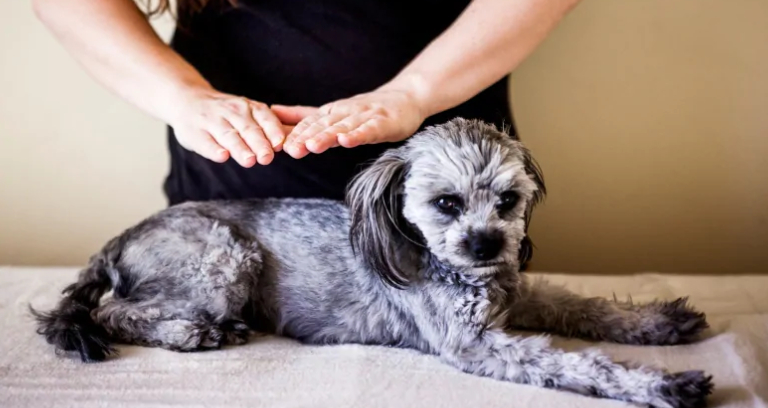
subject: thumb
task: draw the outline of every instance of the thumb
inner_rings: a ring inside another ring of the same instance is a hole
[[[318,108],[314,107],[302,106],[271,105],[270,108],[278,119],[285,125],[295,125],[297,124],[306,117],[318,113]]]

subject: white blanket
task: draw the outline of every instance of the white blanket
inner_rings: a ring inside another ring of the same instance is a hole
[[[562,392],[474,377],[440,363],[433,357],[406,350],[354,345],[314,347],[300,345],[290,340],[271,337],[258,338],[246,345],[208,352],[184,354],[150,348],[120,347],[120,358],[97,364],[83,364],[76,360],[58,357],[35,331],[27,310],[28,302],[39,308],[53,307],[61,289],[75,278],[76,270],[69,268],[0,268],[0,407],[209,407],[348,407],[363,408],[386,407],[524,407],[529,408],[580,407],[630,407],[622,402],[595,399]],[[715,277],[644,274],[631,276],[549,275],[551,281],[566,284],[570,289],[589,296],[631,296],[635,302],[689,295],[694,305],[707,313],[712,327],[704,340],[692,345],[668,347],[642,347],[601,344],[596,345],[616,358],[667,367],[672,370],[704,369],[713,375],[716,388],[709,406],[766,408],[768,399],[768,276],[719,276]],[[585,341],[554,339],[554,344],[571,350],[595,345]]]

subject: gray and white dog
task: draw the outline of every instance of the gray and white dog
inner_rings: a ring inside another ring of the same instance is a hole
[[[660,407],[701,407],[712,390],[711,378],[700,371],[670,373],[664,370],[614,361],[597,351],[567,352],[550,347],[546,336],[513,335],[510,329],[541,330],[567,336],[632,344],[668,345],[692,341],[707,325],[704,315],[687,306],[685,299],[641,305],[579,296],[541,281],[529,282],[519,271],[532,254],[526,231],[534,204],[545,194],[540,172],[525,147],[504,132],[482,122],[458,119],[420,131],[401,146],[389,150],[356,177],[348,187],[347,203],[316,199],[272,199],[186,203],[162,210],[108,242],[92,259],[53,311],[36,314],[40,333],[60,351],[77,351],[84,361],[99,361],[114,353],[110,341],[185,351],[205,350],[246,342],[251,331],[274,333],[312,344],[357,343],[412,348],[432,355],[470,374]],[[111,290],[112,298],[100,299]]]

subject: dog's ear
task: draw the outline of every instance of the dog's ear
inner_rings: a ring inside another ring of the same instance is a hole
[[[527,206],[524,217],[525,223],[525,229],[526,235],[522,240],[518,255],[520,270],[523,271],[527,269],[527,265],[532,258],[534,245],[528,234],[528,229],[531,222],[532,213],[536,205],[542,201],[546,195],[546,187],[544,181],[543,174],[540,167],[527,148],[520,146],[523,156],[524,169],[531,180],[535,184],[537,188]]]
[[[403,265],[412,264],[418,250],[414,242],[414,230],[402,216],[402,187],[407,170],[406,162],[399,149],[393,149],[386,152],[371,165],[352,180],[347,190],[346,199],[350,212],[350,233],[349,238],[354,252],[360,255],[366,266],[379,275],[385,282],[394,287],[403,288],[409,284],[408,274]]]

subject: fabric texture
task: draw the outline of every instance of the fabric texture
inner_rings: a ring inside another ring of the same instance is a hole
[[[246,345],[199,353],[179,353],[156,349],[119,345],[120,357],[102,363],[82,364],[77,359],[58,357],[35,331],[26,305],[45,309],[54,305],[62,288],[76,278],[75,268],[4,268],[0,272],[0,407],[250,407],[464,407],[589,408],[633,406],[622,402],[582,397],[573,394],[471,376],[443,364],[434,357],[408,350],[356,345],[328,346],[305,346],[291,340],[269,336],[255,337]],[[617,359],[628,360],[680,370],[702,369],[714,375],[715,391],[710,400],[710,407],[766,408],[768,390],[768,276],[691,276],[648,274],[628,276],[596,276],[547,274],[550,280],[586,296],[625,297],[631,294],[635,303],[690,295],[691,303],[708,314],[711,327],[702,341],[690,345],[666,347],[639,347],[553,338],[554,345],[571,350],[598,347]]]
[[[385,0],[333,0],[317,1],[277,0],[238,0],[238,6],[209,7],[193,17],[182,20],[181,28],[176,32],[170,45],[204,76],[211,85],[218,90],[269,104],[320,106],[333,101],[372,91],[394,78],[420,51],[451,25],[468,4],[469,0],[420,0],[408,2]],[[163,188],[171,205],[189,200],[234,199],[257,197],[318,197],[341,199],[350,179],[385,150],[399,144],[364,145],[353,149],[335,148],[318,155],[312,154],[297,161],[281,151],[269,166],[241,167],[231,159],[220,165],[182,148],[169,128],[170,171]],[[424,126],[440,123],[456,117],[483,120],[501,127],[512,125],[507,77],[459,106],[428,118]]]

